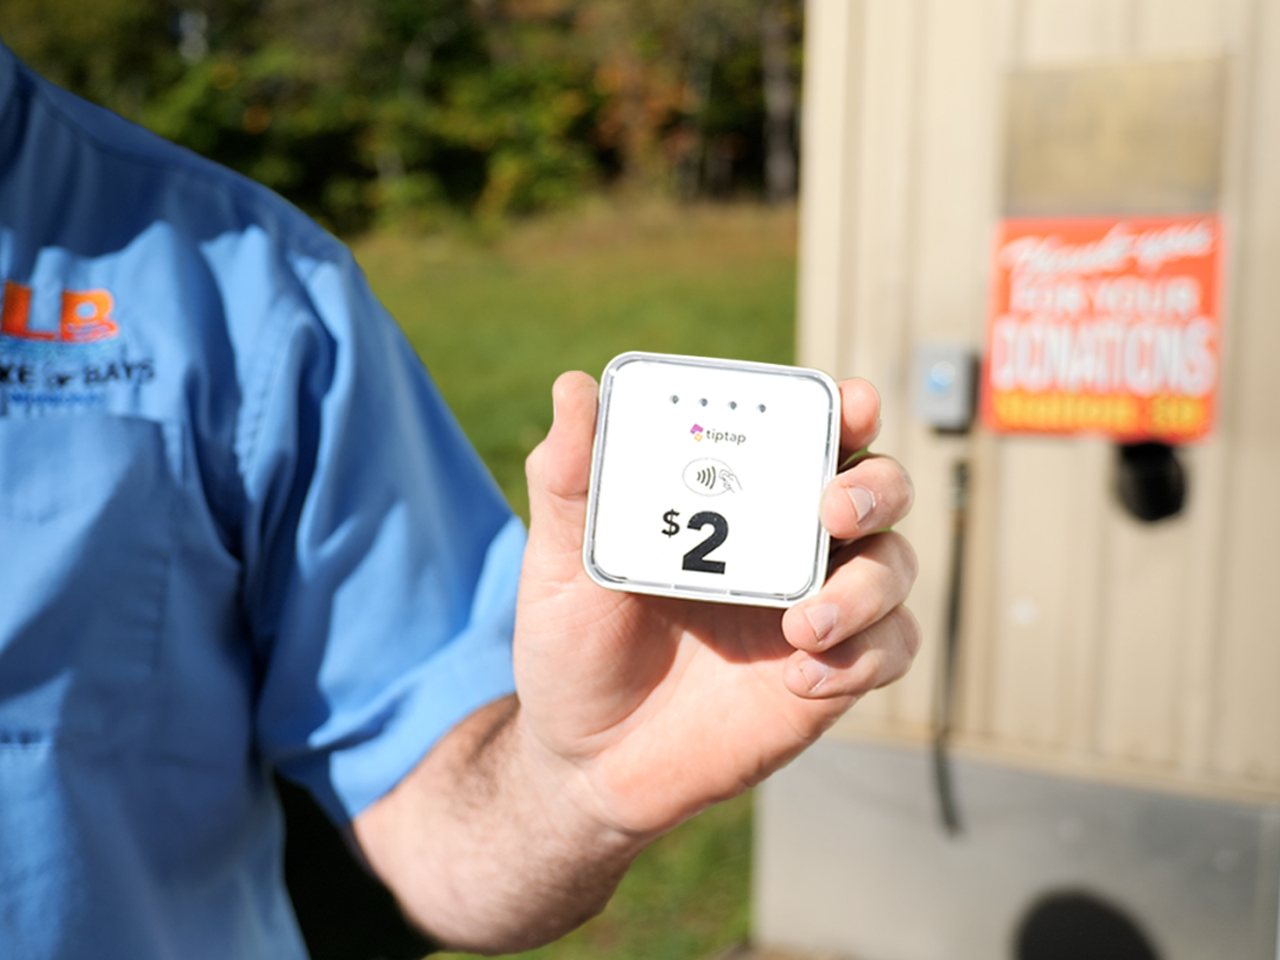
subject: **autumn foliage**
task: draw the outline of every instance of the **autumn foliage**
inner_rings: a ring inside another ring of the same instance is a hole
[[[759,194],[783,199],[794,183],[794,81],[799,71],[800,0],[181,0],[177,3],[148,0],[0,0],[0,36],[17,54],[48,78],[276,189],[336,230],[349,233],[386,220],[430,224],[462,215],[490,221],[563,204],[588,191],[665,192],[683,199]]]

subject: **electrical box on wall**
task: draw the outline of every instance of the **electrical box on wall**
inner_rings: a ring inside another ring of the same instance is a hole
[[[914,413],[917,418],[935,429],[955,432],[967,430],[973,421],[975,410],[977,354],[970,346],[953,343],[931,341],[917,344],[914,353],[912,387]]]

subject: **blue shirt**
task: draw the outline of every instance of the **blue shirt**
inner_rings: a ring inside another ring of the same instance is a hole
[[[346,249],[269,191],[160,140],[38,79],[0,45],[0,643],[0,957],[112,960],[303,957],[305,953],[281,879],[281,822],[267,774],[272,767],[305,785],[340,824],[388,791],[456,721],[512,688],[510,641],[524,534],[395,325],[376,302]]]

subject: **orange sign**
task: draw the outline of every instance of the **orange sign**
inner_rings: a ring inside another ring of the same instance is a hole
[[[995,432],[1051,434],[1100,433],[1127,441],[1154,440],[1177,444],[1205,437],[1213,424],[1220,373],[1218,294],[1222,231],[1215,216],[1170,218],[1029,220],[1005,220],[995,250],[987,343],[982,382],[984,421]]]

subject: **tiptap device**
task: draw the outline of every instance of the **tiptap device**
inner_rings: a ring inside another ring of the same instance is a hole
[[[784,608],[816,592],[824,582],[830,541],[818,517],[823,490],[835,473],[839,454],[840,400],[836,384],[821,371],[778,365],[630,351],[613,359],[602,374],[584,545],[584,567],[595,582],[609,588],[637,593]]]

